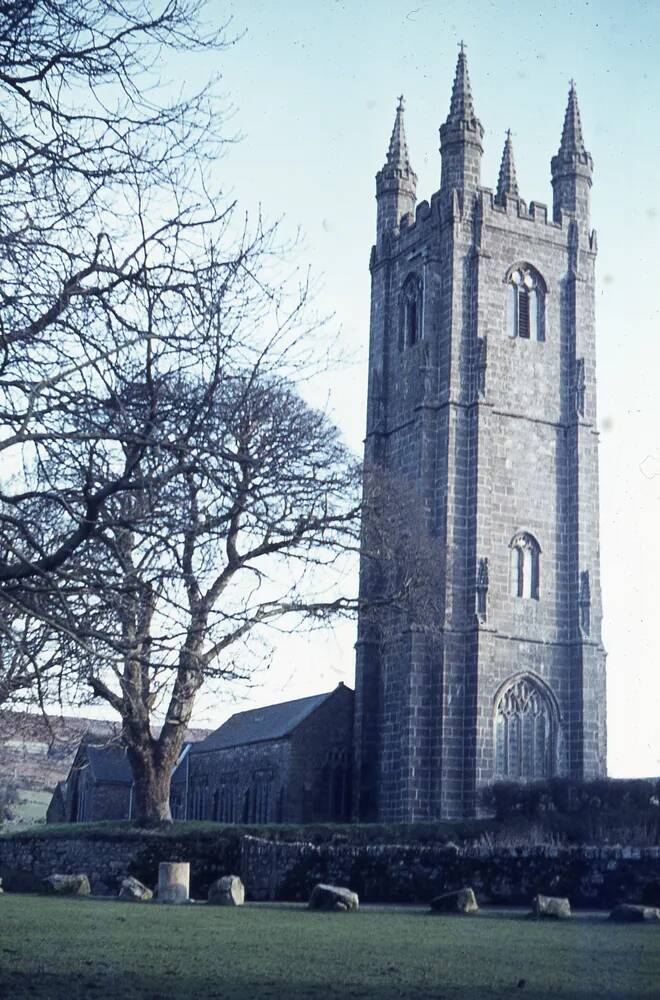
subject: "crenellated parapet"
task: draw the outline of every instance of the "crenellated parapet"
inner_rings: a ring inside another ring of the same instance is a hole
[[[516,173],[511,130],[507,131],[495,192],[480,183],[480,170],[484,130],[475,112],[465,50],[462,42],[453,83],[449,113],[440,130],[442,167],[440,188],[429,200],[416,205],[416,176],[411,166],[403,120],[403,97],[399,101],[385,165],[377,175],[377,199],[378,205],[377,250],[372,257],[372,266],[388,257],[407,252],[416,239],[425,239],[427,234],[420,229],[430,226],[443,228],[459,221],[470,223],[477,208],[484,215],[489,212],[494,224],[498,213],[510,220],[515,218],[526,224],[535,223],[557,232],[558,241],[564,239],[571,219],[576,219],[586,250],[596,253],[595,235],[589,228],[589,195],[592,182],[593,161],[585,146],[575,84],[571,81],[559,150],[551,161],[553,204],[551,218],[545,203],[537,201],[526,202],[520,195]]]
[[[569,241],[569,228],[575,217],[573,213],[560,211],[556,219],[550,211],[547,204],[534,200],[528,203],[518,195],[504,193],[499,196],[491,188],[479,187],[476,197],[476,211],[482,224],[517,232],[523,238],[540,238],[552,241],[567,248]],[[372,248],[370,262],[371,270],[384,262],[412,252],[416,244],[426,244],[431,236],[437,237],[442,230],[457,223],[472,224],[474,213],[466,213],[465,206],[456,193],[454,198],[444,201],[439,190],[432,197],[431,201],[422,201],[412,210],[401,217],[396,231],[392,231],[377,245]],[[594,255],[598,252],[596,230],[590,230],[583,235],[583,250]]]

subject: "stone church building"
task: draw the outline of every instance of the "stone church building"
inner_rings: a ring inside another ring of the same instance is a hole
[[[363,610],[358,623],[356,687],[238,714],[188,753],[176,814],[228,822],[298,822],[353,819],[401,822],[468,817],[478,812],[480,789],[496,780],[565,776],[590,779],[606,773],[605,653],[601,638],[594,302],[596,242],[589,215],[593,160],[585,148],[575,86],[571,83],[558,153],[550,160],[553,206],[523,199],[517,183],[511,134],[507,133],[496,190],[482,186],[483,127],[476,114],[462,45],[447,118],[440,128],[441,187],[429,200],[417,203],[416,180],[405,139],[403,99],[399,101],[386,161],[376,178],[377,228],[370,264],[372,287],[365,461],[368,469],[378,471],[411,499],[407,530],[418,532],[417,547],[436,554],[427,582],[435,603],[397,607],[381,600],[392,582],[373,554],[363,556],[360,577]],[[363,527],[366,540],[373,528],[367,515]]]
[[[364,820],[411,821],[474,815],[481,787],[498,779],[525,779],[556,775],[589,778],[606,773],[605,654],[601,638],[594,306],[596,238],[588,217],[593,160],[585,148],[575,86],[571,83],[559,149],[551,161],[553,206],[523,200],[517,184],[511,135],[507,132],[496,191],[481,186],[483,128],[474,109],[465,53],[461,45],[448,115],[440,129],[441,187],[428,201],[416,202],[416,180],[404,135],[403,100],[399,103],[386,161],[376,178],[377,234],[370,261],[372,292],[365,463],[400,478],[420,504],[425,530],[439,551],[435,584],[438,610],[431,623],[411,606],[404,618],[378,623],[363,613],[358,632],[355,729],[355,814]],[[374,600],[385,585],[378,566],[363,558],[361,584],[363,599]]]
[[[351,765],[354,704],[353,691],[340,683],[332,692],[237,713],[207,738],[191,747],[188,768],[188,818],[253,824],[274,823],[347,822],[351,817]]]

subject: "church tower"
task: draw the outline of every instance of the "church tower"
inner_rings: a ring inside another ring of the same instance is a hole
[[[416,204],[416,182],[405,137],[403,98],[399,102],[386,162],[377,176],[377,234],[371,257],[372,292],[365,464],[367,471],[361,587],[363,607],[358,624],[355,733],[355,818],[407,822],[475,815],[481,789],[496,780],[567,776],[590,779],[606,772],[605,653],[601,640],[594,308],[595,235],[588,221],[593,162],[585,148],[575,86],[571,83],[560,146],[552,161],[553,209],[522,198],[518,186],[511,133],[507,132],[496,191],[481,185],[483,127],[476,116],[465,52],[461,44],[447,119],[440,129],[441,181],[431,200]],[[392,577],[423,574],[422,597],[403,607],[378,600],[392,591]],[[398,512],[389,522],[390,557],[381,556],[389,546],[370,543],[381,532],[368,493],[371,489]]]

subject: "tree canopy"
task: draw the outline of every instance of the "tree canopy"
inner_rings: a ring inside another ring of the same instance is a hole
[[[105,700],[118,714],[135,779],[137,817],[150,822],[169,818],[169,782],[200,685],[214,677],[233,677],[246,666],[236,652],[253,631],[279,619],[316,619],[356,606],[327,571],[357,544],[359,475],[328,416],[305,403],[296,384],[312,358],[307,286],[285,281],[278,267],[277,228],[239,220],[235,204],[209,189],[209,168],[223,140],[211,89],[161,104],[153,97],[154,71],[165,53],[224,46],[227,32],[205,32],[196,0],[117,2],[110,0],[35,0],[0,9],[0,124],[4,141],[0,173],[0,446],[4,460],[0,484],[0,696],[35,690],[44,703],[57,693]],[[156,736],[154,712],[164,721]]]

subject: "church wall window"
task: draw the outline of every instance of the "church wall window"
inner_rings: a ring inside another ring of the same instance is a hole
[[[557,738],[557,714],[550,696],[534,678],[522,676],[516,679],[498,697],[495,708],[494,732],[495,744],[495,777],[499,779],[531,779],[551,777],[555,770],[555,749]]]
[[[276,817],[276,822],[283,823],[285,818],[286,790],[285,786],[281,786],[278,795]]]
[[[509,337],[541,341],[545,340],[545,286],[542,278],[534,269],[526,265],[519,265],[514,268],[507,278],[506,311],[506,330]]]
[[[243,822],[248,823],[264,824],[273,821],[273,814],[276,803],[273,799],[272,789],[273,779],[273,773],[269,770],[260,770],[253,773],[250,786],[245,793],[242,812]]]
[[[196,820],[208,819],[209,807],[209,798],[208,779],[205,777],[196,779],[191,782],[191,791],[190,818]],[[211,799],[211,809],[213,804]]]
[[[412,346],[422,339],[422,309],[423,305],[422,294],[422,284],[418,275],[410,274],[402,286],[401,301],[401,323],[400,348]]]
[[[510,595],[518,598],[539,600],[540,591],[540,546],[534,537],[525,531],[514,536],[510,546]]]
[[[88,804],[87,799],[87,785],[84,774],[79,774],[77,781],[77,797],[75,815],[75,821],[81,822],[87,819],[87,808]]]
[[[171,792],[170,799],[170,803],[172,818],[176,820],[186,819],[186,811],[185,790],[183,787],[173,786]],[[134,798],[134,785],[131,790],[131,796],[129,806],[129,819],[134,818],[132,817]]]
[[[233,823],[237,821],[237,786],[238,782],[237,775],[228,774],[224,775],[220,775],[218,785],[214,793],[212,818],[217,822],[228,823]]]
[[[337,745],[328,749],[323,764],[315,781],[313,795],[313,820],[323,822],[331,821],[341,822],[348,821],[350,814],[351,790],[351,777],[350,756],[344,746]]]

